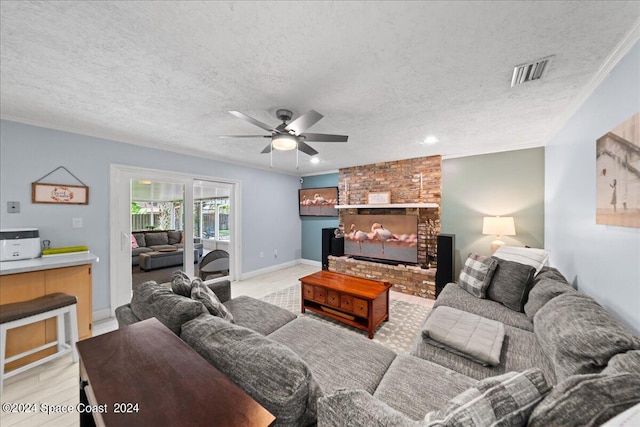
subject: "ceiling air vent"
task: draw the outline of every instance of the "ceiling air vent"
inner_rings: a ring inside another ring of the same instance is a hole
[[[511,84],[511,87],[522,84],[526,82],[541,79],[546,73],[552,60],[553,56],[549,56],[532,62],[519,65],[514,68]]]

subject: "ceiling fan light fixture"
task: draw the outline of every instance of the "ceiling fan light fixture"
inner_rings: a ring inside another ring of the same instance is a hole
[[[297,138],[291,135],[285,134],[280,134],[272,137],[272,144],[274,149],[283,150],[283,151],[290,150],[297,148],[297,142],[298,144]]]

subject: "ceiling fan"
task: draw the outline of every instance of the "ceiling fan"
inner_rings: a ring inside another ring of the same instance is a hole
[[[262,153],[271,153],[273,149],[280,150],[289,150],[296,149],[310,156],[318,154],[316,150],[310,146],[305,142],[347,142],[349,136],[340,135],[309,133],[302,133],[323,118],[323,115],[313,110],[307,112],[288,124],[292,117],[292,111],[285,109],[280,109],[276,111],[276,117],[283,123],[274,128],[239,111],[228,111],[234,116],[247,121],[267,131],[271,132],[271,135],[223,135],[219,138],[271,138],[270,142],[262,151]]]

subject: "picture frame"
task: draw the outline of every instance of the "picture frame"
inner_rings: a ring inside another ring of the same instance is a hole
[[[298,190],[299,214],[302,218],[304,216],[323,217],[338,217],[339,215],[338,209],[335,208],[338,202],[338,186],[334,187],[308,188]]]
[[[369,192],[367,195],[367,204],[390,204],[391,202],[391,193],[389,192]]]
[[[61,204],[87,205],[89,202],[89,187],[85,186],[32,182],[32,203]]]

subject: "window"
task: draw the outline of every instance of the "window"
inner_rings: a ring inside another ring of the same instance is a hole
[[[229,227],[229,218],[230,210],[229,197],[220,197],[216,198],[196,200],[194,203],[194,234],[205,239],[210,239],[228,241],[230,240]]]

